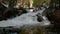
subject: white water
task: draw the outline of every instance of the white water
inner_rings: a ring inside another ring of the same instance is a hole
[[[50,23],[45,16],[42,16],[43,19],[45,19],[41,22],[39,22],[38,23],[36,14],[38,13],[42,13],[44,10],[45,9],[41,10],[40,10],[36,12],[31,12],[24,14],[20,15],[22,16],[17,16],[16,18],[5,20],[7,21],[0,21],[0,27],[1,27],[14,26],[19,27],[27,24],[28,25],[40,24],[40,26],[43,26],[51,24]]]

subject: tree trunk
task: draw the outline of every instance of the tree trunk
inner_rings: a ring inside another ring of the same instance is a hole
[[[59,9],[60,7],[60,0],[59,1]]]

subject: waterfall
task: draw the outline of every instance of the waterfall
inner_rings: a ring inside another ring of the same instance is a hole
[[[0,21],[0,27],[4,27],[13,26],[20,27],[24,25],[32,25],[39,24],[41,26],[49,25],[50,23],[46,17],[44,16],[41,17],[44,19],[42,22],[38,22],[37,19],[39,17],[35,16],[39,13],[43,14],[41,13],[45,10],[43,9],[44,10],[40,10],[36,12],[30,12],[23,14],[20,16],[18,16],[12,19],[9,19],[5,21],[3,20],[4,21]],[[40,16],[41,16],[41,15],[40,14]]]

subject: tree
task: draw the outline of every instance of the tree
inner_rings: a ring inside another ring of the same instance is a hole
[[[33,6],[36,7],[40,6],[45,0],[33,0]]]
[[[12,8],[10,9],[14,8],[14,7],[16,4],[17,0],[9,0],[9,8]]]

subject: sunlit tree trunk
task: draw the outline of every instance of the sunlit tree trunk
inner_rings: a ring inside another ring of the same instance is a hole
[[[33,0],[29,0],[30,2],[30,8],[34,7],[33,6]]]

